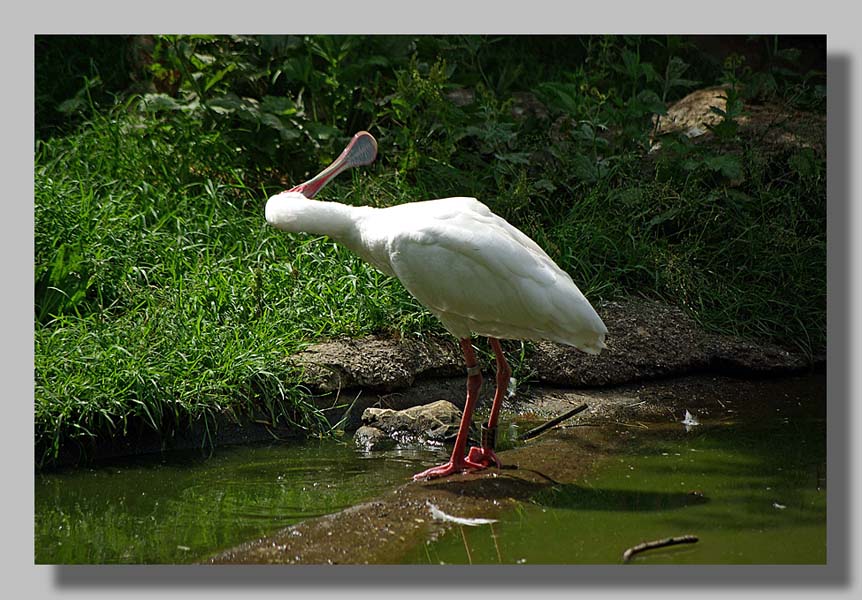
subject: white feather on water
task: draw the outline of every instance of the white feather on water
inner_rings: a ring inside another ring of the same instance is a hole
[[[699,425],[698,419],[687,410],[685,412],[685,417],[682,422],[686,429],[686,431],[690,431],[692,427]]]
[[[438,520],[452,522],[460,525],[475,526],[489,524],[497,522],[495,519],[477,518],[466,518],[450,515],[444,512],[431,502],[426,502],[433,518]]]

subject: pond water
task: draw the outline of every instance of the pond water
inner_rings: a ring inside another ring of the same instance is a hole
[[[424,464],[432,461],[429,451],[392,451],[380,458],[363,457],[353,450],[352,443],[323,440],[289,445],[259,445],[218,448],[211,456],[197,451],[175,452],[131,459],[90,468],[37,473],[35,483],[35,563],[44,564],[183,563],[197,562],[210,554],[308,518],[335,512],[406,482]]]
[[[612,458],[597,473],[574,484],[557,485],[502,517],[498,522],[474,527],[457,526],[440,539],[428,542],[405,560],[413,563],[502,564],[619,564],[624,551],[638,543],[694,534],[699,542],[653,550],[634,555],[632,564],[826,564],[826,496],[825,427],[824,420],[780,417],[759,427],[703,423],[687,432],[679,427],[651,426],[633,436],[631,454]]]
[[[420,544],[402,558],[404,563],[480,563],[529,564],[620,563],[623,550],[641,542],[688,534],[698,536],[698,543],[637,554],[633,563],[826,563],[826,442],[825,401],[817,401],[782,402],[779,407],[763,402],[759,414],[705,419],[688,430],[680,423],[639,424],[638,428],[609,425],[609,434],[626,438],[625,450],[605,460],[600,468],[575,483],[556,485],[499,517],[496,523],[472,527],[456,525],[441,537]],[[407,482],[412,474],[442,459],[445,452],[428,450],[358,454],[349,440],[218,448],[212,455],[190,452],[136,458],[87,468],[37,473],[35,483],[35,562],[40,564],[189,563],[311,517],[335,512]]]

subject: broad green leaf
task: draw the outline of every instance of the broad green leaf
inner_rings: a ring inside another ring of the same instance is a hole
[[[142,99],[142,103],[146,111],[151,112],[156,112],[170,110],[177,110],[181,108],[174,98],[166,94],[159,93],[145,94]]]
[[[742,166],[738,157],[731,155],[720,155],[716,156],[711,156],[704,159],[704,163],[708,168],[721,174],[729,179],[739,179],[742,175]]]

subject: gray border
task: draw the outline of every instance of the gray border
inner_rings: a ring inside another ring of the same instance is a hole
[[[698,587],[705,595],[750,589],[759,593],[775,590],[785,597],[798,588],[805,597],[815,588],[853,598],[860,591],[859,564],[859,510],[859,482],[859,397],[853,397],[854,382],[858,385],[858,327],[850,297],[859,299],[858,242],[854,247],[852,235],[860,225],[860,208],[852,205],[853,192],[859,193],[859,38],[849,3],[827,0],[809,6],[807,14],[783,4],[781,13],[734,0],[709,7],[662,1],[622,7],[609,3],[560,9],[562,3],[533,0],[528,8],[508,6],[489,16],[487,6],[470,6],[444,0],[408,8],[406,2],[365,2],[351,13],[341,1],[299,6],[279,3],[189,6],[156,1],[122,7],[116,1],[83,8],[79,3],[34,3],[16,13],[0,43],[14,75],[7,81],[32,82],[32,34],[53,32],[182,31],[346,31],[435,33],[443,31],[577,33],[588,31],[667,31],[730,32],[744,25],[750,31],[830,32],[829,43],[839,39],[841,54],[829,53],[829,157],[828,396],[829,410],[829,564],[825,567],[641,567],[589,566],[499,568],[495,567],[131,567],[33,567],[32,510],[33,503],[32,438],[32,205],[14,200],[32,196],[32,155],[20,148],[32,148],[32,85],[17,85],[10,108],[4,100],[10,133],[3,137],[3,172],[13,180],[4,194],[11,217],[3,220],[3,256],[12,278],[3,297],[4,341],[4,374],[14,383],[6,398],[9,410],[3,455],[14,478],[4,498],[6,534],[3,543],[4,588],[53,596],[68,592],[157,592],[160,597],[209,597],[220,590],[233,594],[240,591],[342,590],[360,594],[379,589],[378,595],[409,588],[414,596],[449,588],[492,589],[497,594],[555,590],[636,592],[639,597]],[[30,460],[18,460],[23,447]]]

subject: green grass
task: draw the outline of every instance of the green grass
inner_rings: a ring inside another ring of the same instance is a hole
[[[133,120],[100,118],[73,137],[40,145],[37,155],[36,188],[36,401],[37,445],[49,457],[63,444],[97,435],[119,435],[142,422],[158,431],[170,432],[200,418],[230,411],[318,431],[326,425],[296,387],[299,377],[283,361],[290,354],[321,337],[363,334],[384,329],[417,327],[427,319],[401,287],[328,240],[285,235],[269,227],[262,218],[266,194],[235,182],[243,175],[226,167],[229,183],[217,183],[198,174],[197,160],[207,160],[223,151],[217,139],[181,147],[170,136],[132,127]]]
[[[64,448],[146,427],[167,435],[197,420],[224,414],[259,418],[319,434],[329,426],[307,400],[299,375],[283,360],[312,342],[339,335],[441,331],[440,325],[399,286],[326,238],[286,235],[266,226],[262,213],[266,197],[328,163],[356,128],[372,130],[381,145],[379,162],[327,186],[321,198],[381,206],[451,195],[475,195],[536,240],[571,274],[591,301],[643,295],[684,307],[708,329],[782,344],[812,355],[825,347],[825,157],[805,149],[775,154],[725,128],[736,154],[669,141],[659,161],[648,159],[644,144],[657,98],[671,100],[685,93],[687,83],[653,78],[686,57],[703,85],[738,77],[670,38],[592,38],[580,44],[564,38],[453,38],[402,39],[304,38],[277,48],[272,41],[165,38],[161,61],[197,78],[184,82],[175,98],[144,96],[92,88],[100,73],[90,73],[75,103],[75,117],[65,129],[46,119],[35,146],[35,407],[37,457],[49,462]],[[818,111],[823,101],[805,78],[769,81],[774,98]],[[520,80],[547,105],[548,117],[515,118],[511,110]],[[475,103],[457,107],[445,95],[462,86],[476,90]],[[70,87],[59,84],[39,95],[40,114],[50,114],[50,91]],[[51,79],[50,70],[37,64],[37,82]],[[236,93],[258,99],[240,106]],[[213,60],[195,58],[205,50]]]

